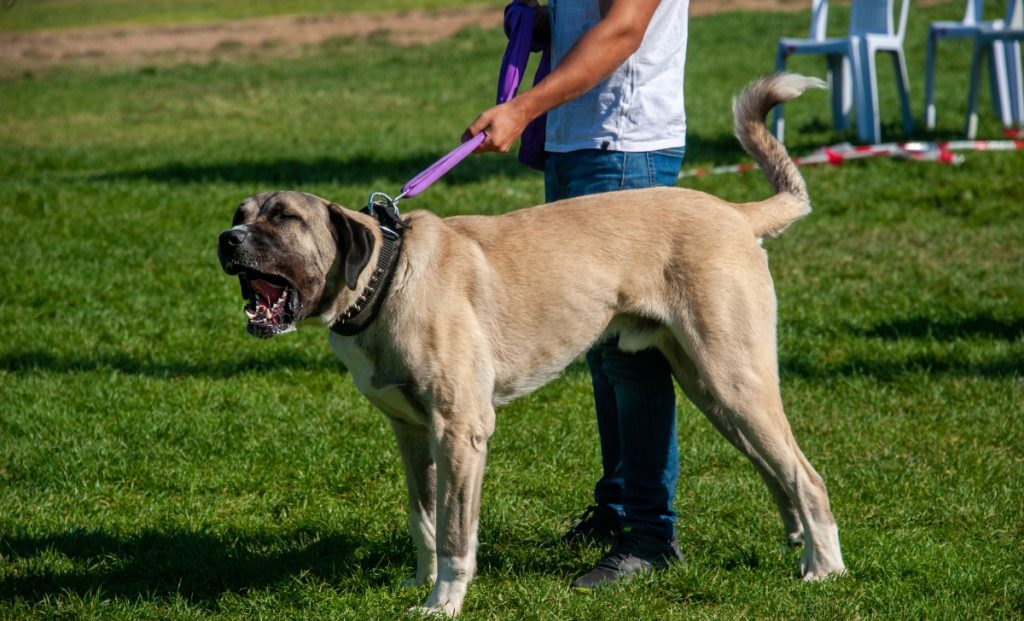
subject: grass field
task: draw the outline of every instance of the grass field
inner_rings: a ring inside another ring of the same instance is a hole
[[[492,0],[217,0],[76,0],[5,0],[0,10],[0,31],[26,31],[43,29],[134,24],[170,24],[195,21],[220,21],[294,14],[310,15],[360,11],[401,11],[449,8],[466,5],[501,4]]]
[[[0,82],[0,281],[6,291],[0,304],[0,619],[393,619],[424,598],[427,590],[397,588],[413,567],[399,461],[386,421],[359,396],[316,328],[264,342],[245,335],[237,282],[219,272],[214,244],[241,198],[268,189],[303,189],[358,207],[373,190],[392,191],[450,147],[490,97],[503,42],[499,32],[471,31],[436,46],[396,49],[381,41],[334,43],[297,58],[123,69],[66,69]],[[484,489],[479,577],[469,589],[466,619],[1014,619],[1024,613],[1024,153],[971,153],[960,167],[884,160],[805,170],[815,212],[767,245],[779,294],[782,392],[801,447],[828,482],[851,575],[844,579],[806,586],[798,580],[799,551],[782,550],[782,531],[768,495],[750,466],[684,401],[680,407],[681,477],[677,500],[686,564],[616,589],[581,597],[567,585],[601,550],[538,549],[587,504],[599,464],[587,372],[577,363],[559,380],[500,412]],[[686,88],[690,130],[686,167],[737,162],[744,157],[730,134],[729,100],[751,77],[771,71],[775,37],[805,32],[807,14],[731,14],[693,21]],[[407,206],[444,214],[505,212],[541,201],[542,179],[505,156],[475,156]],[[965,107],[967,47],[942,47],[939,133],[914,135],[923,139],[958,137]],[[825,93],[810,93],[787,108],[789,148],[797,154],[852,137],[830,131]],[[960,3],[913,9],[908,43],[915,111],[920,114],[925,23],[958,16]],[[688,179],[683,183],[736,201],[766,197],[769,188],[759,174]],[[885,139],[901,137],[891,67],[880,63]],[[999,128],[985,108],[980,134],[998,138]],[[824,66],[808,59],[792,68],[821,75]]]

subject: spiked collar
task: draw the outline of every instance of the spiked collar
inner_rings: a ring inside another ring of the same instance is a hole
[[[370,279],[359,296],[330,326],[331,331],[344,336],[353,336],[365,330],[376,318],[385,299],[400,256],[402,237],[401,231],[410,226],[397,217],[397,210],[393,218],[383,217],[370,208],[370,213],[379,219],[382,242],[377,262]]]

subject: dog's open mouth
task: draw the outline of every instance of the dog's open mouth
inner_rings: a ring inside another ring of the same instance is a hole
[[[262,338],[267,338],[294,330],[299,308],[299,299],[294,287],[283,277],[266,274],[250,269],[246,269],[238,273],[242,294],[248,301],[244,308],[248,321],[247,329],[249,333]]]

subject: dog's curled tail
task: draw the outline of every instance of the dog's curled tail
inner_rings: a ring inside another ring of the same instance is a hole
[[[776,105],[795,98],[809,88],[826,88],[825,82],[817,78],[788,73],[779,73],[753,81],[733,102],[734,128],[736,136],[743,147],[757,162],[762,171],[778,195],[789,195],[797,200],[774,200],[748,205],[744,212],[758,237],[778,235],[792,222],[810,212],[810,203],[805,181],[784,147],[766,128],[764,120],[769,111]]]

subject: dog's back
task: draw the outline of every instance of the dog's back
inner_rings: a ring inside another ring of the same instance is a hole
[[[755,159],[776,192],[776,196],[765,201],[736,205],[737,209],[747,218],[758,237],[777,236],[794,221],[810,212],[810,202],[804,179],[782,144],[771,135],[764,123],[765,116],[776,105],[795,98],[809,88],[825,88],[825,84],[821,79],[786,73],[780,73],[753,81],[733,102],[734,131],[743,148]]]

